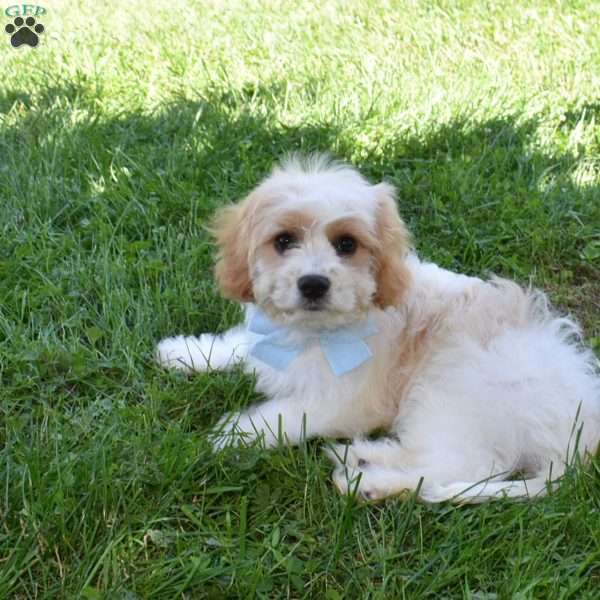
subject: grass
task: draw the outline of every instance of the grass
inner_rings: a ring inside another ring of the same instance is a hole
[[[326,150],[353,163],[373,180],[387,179],[398,187],[400,208],[423,255],[449,268],[480,275],[494,272],[547,288],[555,302],[581,319],[591,343],[600,349],[600,8],[595,2],[461,2],[195,3],[132,2],[50,4],[40,47],[14,50],[4,38],[0,63],[0,598],[159,598],[471,598],[597,598],[600,581],[600,462],[570,471],[562,487],[546,499],[526,504],[499,502],[473,508],[422,505],[406,499],[369,507],[338,495],[328,480],[330,467],[315,441],[296,449],[211,453],[206,433],[220,414],[258,399],[250,379],[239,373],[186,377],[160,371],[152,362],[153,343],[167,334],[223,330],[240,318],[237,307],[219,298],[211,274],[213,248],[204,227],[217,205],[242,197],[286,150]]]

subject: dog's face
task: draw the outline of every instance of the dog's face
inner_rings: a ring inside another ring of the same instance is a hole
[[[256,303],[275,320],[291,324],[320,327],[333,327],[362,318],[371,305],[399,305],[409,277],[403,262],[408,246],[408,234],[397,213],[392,188],[386,184],[370,185],[354,169],[329,164],[320,158],[307,166],[293,163],[276,170],[240,204],[224,208],[217,216],[214,229],[220,249],[216,273],[223,294],[227,297]]]

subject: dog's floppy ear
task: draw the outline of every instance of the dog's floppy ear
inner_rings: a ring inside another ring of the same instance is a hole
[[[410,246],[410,237],[404,223],[399,216],[395,199],[395,192],[394,187],[386,183],[381,183],[375,186],[377,201],[377,211],[376,222],[377,236],[381,244],[377,257],[377,269],[376,276],[377,288],[374,298],[374,303],[382,308],[389,306],[397,306],[403,302],[404,294],[410,283],[410,275],[405,263],[406,256]]]
[[[224,297],[240,301],[249,302],[254,301],[251,278],[249,270],[250,238],[249,210],[250,196],[239,204],[225,206],[216,213],[210,229],[216,240],[218,247],[218,255],[215,270],[215,275],[221,292]]]

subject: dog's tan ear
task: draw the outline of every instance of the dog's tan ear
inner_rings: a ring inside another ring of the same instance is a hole
[[[406,256],[410,247],[410,236],[404,223],[399,216],[395,199],[395,192],[394,187],[386,183],[381,183],[375,186],[377,197],[377,236],[381,243],[377,258],[377,271],[376,275],[377,287],[373,302],[381,308],[388,306],[397,306],[402,303],[406,291],[410,283],[410,274],[405,263]]]
[[[221,292],[224,297],[240,301],[249,302],[254,301],[251,279],[249,269],[250,241],[248,206],[249,197],[239,204],[226,206],[220,209],[215,216],[210,229],[216,240],[218,247],[218,255],[215,270],[215,275]]]

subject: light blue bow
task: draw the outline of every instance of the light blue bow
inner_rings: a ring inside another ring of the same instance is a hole
[[[336,376],[340,376],[356,368],[371,358],[373,353],[363,339],[378,332],[377,327],[371,317],[361,323],[315,334],[315,338],[319,339],[320,345],[333,372]],[[298,356],[305,348],[310,338],[302,342],[290,341],[291,329],[272,322],[262,311],[256,311],[249,321],[248,328],[251,332],[265,336],[254,345],[250,352],[252,356],[278,370],[285,370],[292,360]]]

